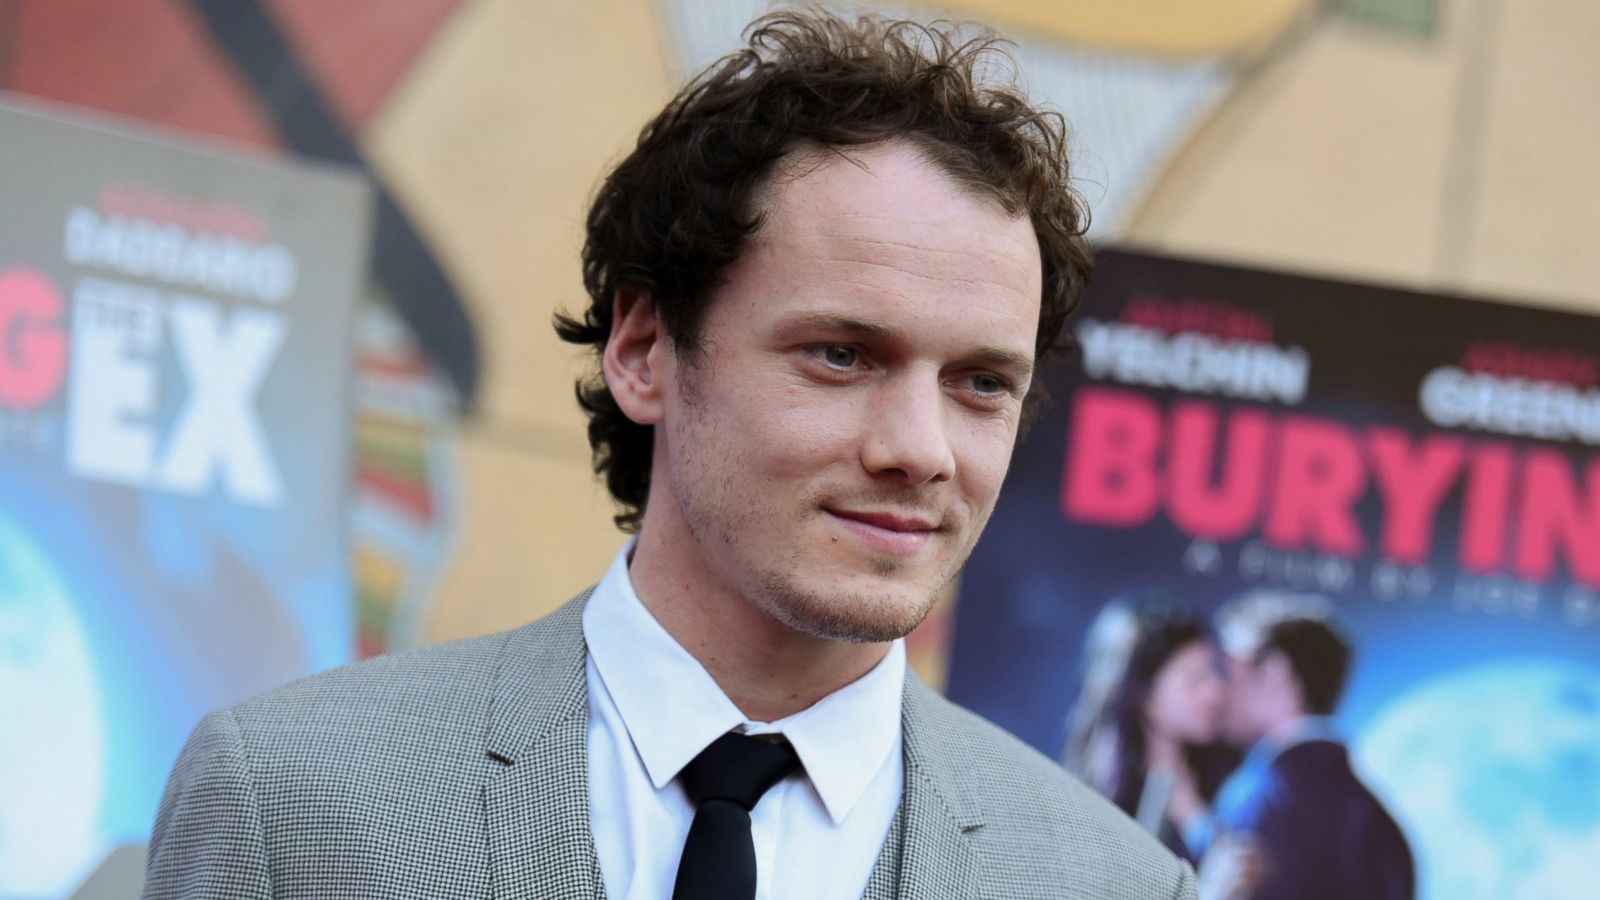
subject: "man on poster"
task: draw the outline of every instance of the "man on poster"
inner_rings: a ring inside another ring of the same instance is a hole
[[[1415,870],[1409,846],[1397,824],[1354,771],[1332,720],[1350,671],[1353,651],[1320,598],[1270,594],[1248,596],[1218,613],[1218,630],[1229,665],[1229,693],[1224,728],[1233,742],[1250,749],[1242,765],[1223,783],[1210,818],[1188,823],[1185,834],[1192,847],[1212,847],[1201,864],[1203,897],[1215,900],[1411,900],[1415,895]]]
[[[998,58],[994,43],[908,23],[781,14],[753,25],[749,48],[719,62],[672,100],[602,186],[590,212],[583,265],[591,306],[558,324],[563,337],[597,352],[601,375],[579,385],[596,462],[634,538],[595,588],[525,629],[338,669],[206,718],[183,751],[164,798],[151,848],[148,897],[607,896],[623,898],[960,897],[1193,898],[1193,874],[1119,812],[1034,751],[936,695],[906,669],[903,642],[963,564],[994,506],[1044,353],[1054,346],[1089,274],[1084,210],[1070,189],[1061,121],[980,78]]]

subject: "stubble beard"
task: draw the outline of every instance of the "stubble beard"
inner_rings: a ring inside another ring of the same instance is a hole
[[[716,438],[697,424],[682,423],[675,436],[681,461],[673,474],[673,488],[682,516],[695,543],[709,556],[729,552],[749,576],[733,586],[766,615],[796,632],[820,639],[861,643],[887,642],[906,636],[928,616],[940,593],[953,579],[971,548],[971,538],[929,585],[915,585],[906,562],[877,556],[868,563],[879,578],[906,577],[906,592],[839,589],[827,590],[806,584],[808,561],[798,549],[766,559],[752,558],[742,538],[770,524],[771,512],[760,509],[757,497],[734,496],[729,484],[694,451]],[[819,498],[800,503],[799,509],[821,508]],[[799,535],[806,523],[796,521],[793,534]],[[957,535],[941,533],[938,538],[952,541]]]
[[[751,576],[736,586],[759,610],[791,630],[819,639],[862,643],[891,641],[906,636],[926,618],[941,591],[954,576],[954,565],[933,584],[910,596],[893,590],[869,591],[840,588],[829,590],[806,584],[808,562],[798,550],[768,559],[750,558],[741,538],[770,517],[756,510],[754,501],[744,500],[744,510],[734,516],[713,516],[700,506],[700,493],[681,482],[676,486],[679,504],[693,540],[709,552],[731,552]],[[874,575],[889,580],[900,574],[910,578],[907,565],[892,559],[877,558],[868,562]],[[708,505],[726,510],[736,498],[722,497]],[[907,582],[908,592],[916,592],[919,586]],[[720,491],[721,485],[709,489]]]
[[[824,596],[801,587],[790,573],[774,571],[767,574],[754,601],[772,617],[793,630],[820,639],[861,643],[887,642],[906,636],[926,618],[946,580],[923,596],[907,599],[899,599],[888,595],[843,591]]]

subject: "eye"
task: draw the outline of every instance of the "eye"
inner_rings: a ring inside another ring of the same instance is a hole
[[[843,345],[829,345],[820,349],[824,360],[830,366],[843,369],[853,368],[859,360],[859,353],[857,349]]]
[[[974,390],[981,394],[998,394],[1006,392],[1008,388],[1007,384],[997,376],[990,374],[977,374],[971,377],[970,382]]]

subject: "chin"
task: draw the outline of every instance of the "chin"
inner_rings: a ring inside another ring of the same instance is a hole
[[[761,604],[771,616],[793,630],[822,639],[863,643],[891,641],[906,636],[926,618],[937,596],[935,589],[917,590],[904,585],[866,584],[829,590],[809,589],[782,578],[775,578],[766,583]]]

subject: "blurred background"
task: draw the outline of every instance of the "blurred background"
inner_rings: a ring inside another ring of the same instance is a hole
[[[584,306],[578,262],[587,197],[648,119],[686,78],[740,43],[741,28],[771,5],[755,0],[0,0],[0,570],[0,897],[129,896],[165,773],[199,715],[302,674],[382,651],[513,627],[540,616],[596,580],[621,543],[604,490],[595,483],[571,382],[591,364],[554,337],[551,314]],[[1402,305],[1415,295],[1491,298],[1512,312],[1477,318],[1470,304],[1394,321],[1444,335],[1484,321],[1537,349],[1574,334],[1592,387],[1600,297],[1600,102],[1600,5],[1585,0],[963,0],[849,7],[989,23],[1012,39],[1024,85],[1070,121],[1079,188],[1094,208],[1093,238],[1106,247],[1399,290],[1378,299]],[[953,681],[969,579],[912,638],[913,663],[937,687]],[[1533,842],[1496,872],[1488,897],[1579,897]],[[1576,718],[1568,789],[1600,793],[1600,711]],[[1587,625],[1562,637],[1562,657],[1600,682],[1600,628]],[[1553,814],[1565,853],[1600,855],[1600,820]],[[1592,466],[1569,533],[1600,543],[1600,475]],[[1072,692],[974,674],[963,700],[981,710],[991,690]],[[1000,720],[1056,757],[1062,710],[1045,705],[1048,728]],[[1438,854],[1424,858],[1424,896],[1454,896]],[[1511,867],[1547,868],[1525,895]],[[1600,440],[1565,444],[1581,468]]]

